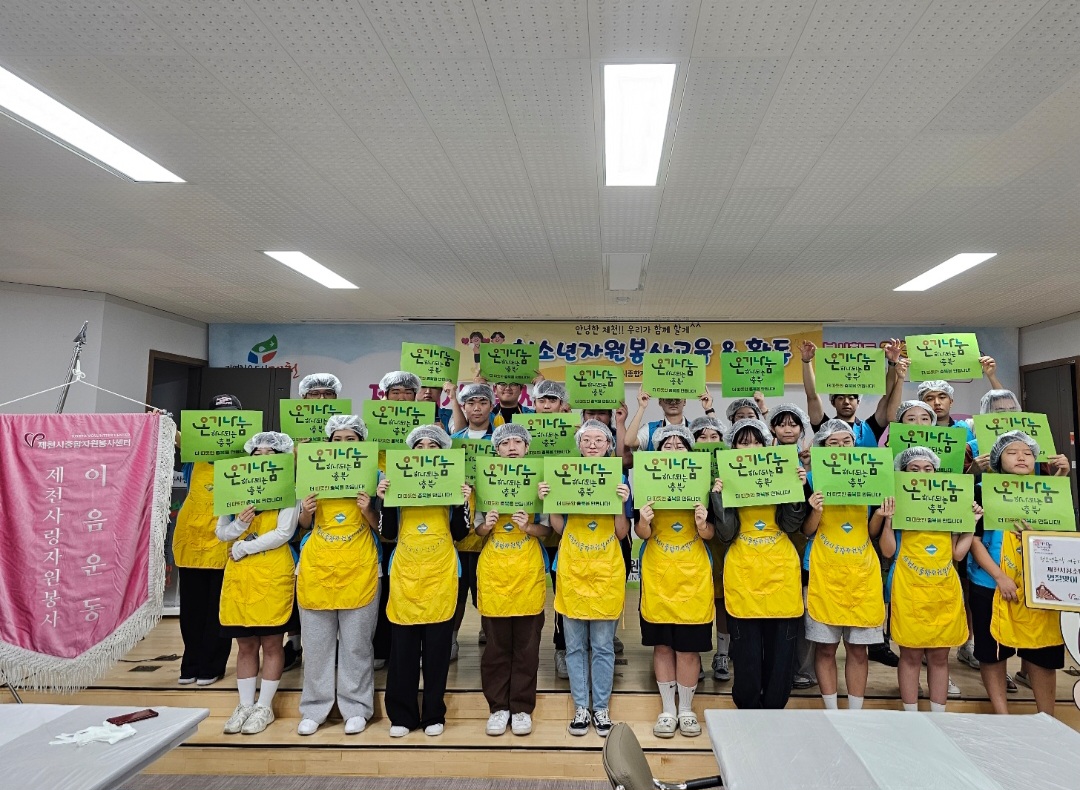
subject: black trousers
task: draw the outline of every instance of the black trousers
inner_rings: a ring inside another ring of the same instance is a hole
[[[797,626],[800,618],[737,618],[728,611],[728,629],[731,637],[730,655],[735,668],[732,695],[734,702],[739,709],[784,709],[790,695],[795,667]]]
[[[184,648],[180,671],[181,678],[210,679],[224,675],[232,644],[232,639],[222,637],[219,619],[219,608],[224,570],[188,568],[179,567],[180,627]]]
[[[405,625],[391,624],[392,635],[384,700],[386,711],[392,726],[404,726],[411,730],[438,723],[445,723],[446,706],[444,698],[449,670],[453,630],[453,617],[445,622],[417,625]],[[424,686],[422,709],[418,699],[421,668],[421,657]]]
[[[383,543],[381,567],[383,572],[380,578],[380,594],[378,616],[373,637],[374,656],[375,660],[389,660],[391,653],[391,624],[387,617],[386,610],[389,597],[389,564],[392,551],[396,544],[392,543]]]

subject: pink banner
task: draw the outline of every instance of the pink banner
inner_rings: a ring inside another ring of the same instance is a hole
[[[37,687],[73,688],[88,684],[151,629],[160,616],[163,575],[163,546],[172,464],[173,421],[157,414],[72,414],[68,415],[0,415],[0,591],[0,670],[7,682]]]

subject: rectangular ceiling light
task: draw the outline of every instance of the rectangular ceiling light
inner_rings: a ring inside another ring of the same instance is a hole
[[[0,112],[109,171],[136,182],[169,183],[185,183],[183,179],[167,170],[131,147],[5,69],[0,68]]]
[[[603,66],[604,140],[605,184],[609,186],[656,186],[658,179],[659,168],[672,100],[676,64],[609,64]]]
[[[604,255],[607,266],[607,289],[614,291],[634,291],[640,287],[642,274],[648,258],[648,253],[610,253]]]
[[[330,289],[357,289],[357,286],[332,271],[300,251],[265,251],[265,254],[303,275]]]
[[[991,258],[995,257],[997,253],[961,253],[947,260],[915,278],[895,288],[894,291],[925,291]]]

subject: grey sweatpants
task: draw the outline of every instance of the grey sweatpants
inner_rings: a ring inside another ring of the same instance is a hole
[[[373,637],[379,611],[379,590],[368,605],[358,609],[330,610],[311,610],[299,608],[304,641],[303,686],[299,708],[302,717],[321,723],[326,719],[336,698],[340,712],[346,720],[358,716],[368,720],[372,717],[374,696]]]

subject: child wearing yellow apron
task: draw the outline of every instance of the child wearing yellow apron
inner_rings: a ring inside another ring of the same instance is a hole
[[[303,665],[304,677],[299,709],[302,717],[297,730],[300,735],[313,735],[326,719],[335,701],[345,721],[345,734],[362,733],[373,713],[374,690],[373,637],[379,609],[381,547],[377,535],[380,507],[377,499],[362,491],[354,498],[326,498],[317,500],[312,531],[302,542],[297,579],[297,596],[307,658]],[[331,442],[358,442],[367,439],[367,427],[357,415],[335,415],[329,419],[324,430]]]
[[[676,730],[688,737],[700,736],[701,728],[692,706],[700,668],[700,653],[711,650],[715,605],[710,556],[705,543],[715,535],[705,505],[699,502],[693,510],[654,510],[651,501],[640,507],[634,533],[645,541],[640,554],[641,582],[640,621],[643,645],[653,647],[654,670],[663,708],[653,728],[654,736],[672,738]],[[681,425],[663,425],[654,432],[651,443],[659,451],[690,452],[695,442],[688,428]],[[676,689],[679,696],[677,710],[675,701]]]
[[[461,569],[455,613],[451,661],[457,660],[459,648],[458,635],[465,613],[469,594],[471,592],[474,608],[477,604],[476,568],[483,541],[473,530],[483,524],[484,514],[476,512],[475,497],[469,503],[469,512],[473,515],[467,536],[455,544],[458,554]],[[472,382],[463,386],[457,396],[459,418],[455,416],[455,428],[460,418],[465,425],[450,435],[452,439],[490,439],[493,430],[491,413],[495,402],[493,390],[488,384]],[[486,635],[481,628],[478,641],[482,644],[486,641]]]
[[[609,707],[613,684],[615,660],[614,637],[625,599],[625,566],[619,542],[629,533],[629,521],[625,512],[617,514],[579,515],[550,515],[551,526],[561,537],[556,562],[561,582],[555,592],[554,608],[563,618],[566,649],[566,664],[576,713],[567,728],[570,735],[581,736],[588,732],[590,721],[590,675],[592,695],[592,723],[598,735],[605,737],[612,728]],[[615,440],[609,428],[598,420],[585,420],[574,437],[582,457],[606,457],[614,450]],[[629,499],[630,490],[624,475],[616,490],[623,504]],[[541,487],[541,496],[547,496],[547,485]]]
[[[385,709],[391,723],[390,737],[402,737],[421,727],[428,736],[439,736],[444,731],[446,708],[444,697],[449,669],[460,568],[454,543],[467,535],[468,507],[455,505],[383,507],[382,533],[385,537],[398,542],[389,563],[389,599],[386,612],[391,625],[390,655],[384,699]],[[405,440],[409,449],[450,449],[452,442],[449,435],[436,425],[416,427]],[[392,482],[386,478],[380,481],[377,493],[383,501]],[[418,702],[421,668],[424,684],[422,709]],[[467,503],[473,489],[467,483],[462,490],[463,499]]]
[[[481,659],[481,684],[490,713],[485,732],[492,736],[503,735],[509,722],[514,735],[528,735],[532,730],[531,714],[535,707],[540,638],[543,626],[548,564],[541,540],[551,529],[535,522],[533,516],[520,510],[508,516],[492,509],[476,532],[484,541],[477,567],[478,606],[487,640]],[[492,443],[501,458],[522,458],[527,452],[531,436],[521,424],[505,423],[493,431]]]
[[[815,665],[823,702],[827,709],[837,709],[837,671],[836,654],[839,643],[843,638],[846,653],[845,672],[849,709],[862,709],[868,673],[867,646],[882,643],[885,612],[880,562],[871,540],[880,533],[885,518],[880,509],[870,519],[866,506],[824,505],[821,492],[813,492],[808,501],[811,509],[803,528],[804,534],[815,537],[811,546],[805,627],[807,638],[816,643]],[[814,438],[814,445],[829,447],[855,447],[854,428],[844,420],[830,419],[823,424]]]
[[[918,711],[919,679],[925,657],[931,712],[944,712],[948,696],[949,679],[948,662],[949,648],[962,646],[969,637],[960,579],[953,562],[967,557],[974,534],[910,530],[894,531],[892,521],[895,510],[895,498],[889,497],[883,502],[884,524],[880,544],[883,555],[894,559],[889,576],[892,637],[900,647],[898,679],[904,710]],[[930,448],[913,446],[896,456],[894,463],[897,471],[928,474],[937,473],[941,460]],[[973,502],[973,512],[981,518],[982,508]]]
[[[174,564],[178,571],[180,606],[179,624],[184,647],[178,682],[182,686],[196,683],[200,686],[212,685],[224,676],[233,641],[222,636],[219,618],[220,597],[229,547],[217,539],[215,529],[218,519],[213,513],[213,464],[206,461],[183,465],[188,492],[177,516],[172,542]],[[208,408],[214,410],[237,410],[241,408],[239,400],[233,395],[223,394],[212,398]]]
[[[1021,533],[1027,522],[1016,522],[1015,531],[984,530],[978,524],[969,559],[968,572],[971,585],[972,624],[975,637],[974,656],[980,663],[980,673],[995,713],[1008,714],[1006,695],[1006,659],[1018,654],[1023,661],[1039,712],[1053,715],[1055,705],[1056,671],[1064,667],[1064,646],[1057,611],[1030,609],[1025,604]],[[1039,446],[1029,435],[1019,430],[1000,435],[989,454],[989,470],[994,473],[1021,475],[1035,474]]]
[[[737,670],[731,696],[739,709],[781,709],[785,707],[791,691],[795,665],[795,638],[803,611],[800,558],[789,536],[801,529],[808,509],[805,502],[724,508],[721,479],[715,480],[710,501],[717,534],[730,548],[727,552],[724,585],[732,652]],[[768,425],[759,419],[743,419],[736,421],[725,437],[725,444],[732,449],[763,448],[771,444],[772,438]],[[805,470],[799,469],[800,476],[805,484]]]
[[[723,578],[725,557],[729,544],[722,541],[717,533],[708,543],[712,561],[712,573],[714,589],[716,648],[711,664],[713,679],[720,682],[727,682],[731,680],[730,665],[730,635],[727,622],[727,613],[724,603],[724,582]],[[706,415],[692,420],[689,427],[696,444],[704,442],[713,443],[722,443],[724,438],[724,428],[714,414],[711,394],[707,393],[700,398],[706,409]]]
[[[258,512],[249,506],[239,516],[220,516],[215,532],[219,540],[231,543],[225,572],[219,613],[223,636],[237,639],[237,686],[240,702],[224,726],[224,734],[262,732],[275,719],[272,704],[284,666],[283,634],[298,624],[294,621],[295,561],[288,542],[296,528],[297,507]],[[260,432],[246,442],[245,450],[250,456],[293,452],[293,439],[278,432]],[[257,701],[255,694],[262,650],[262,681]]]

